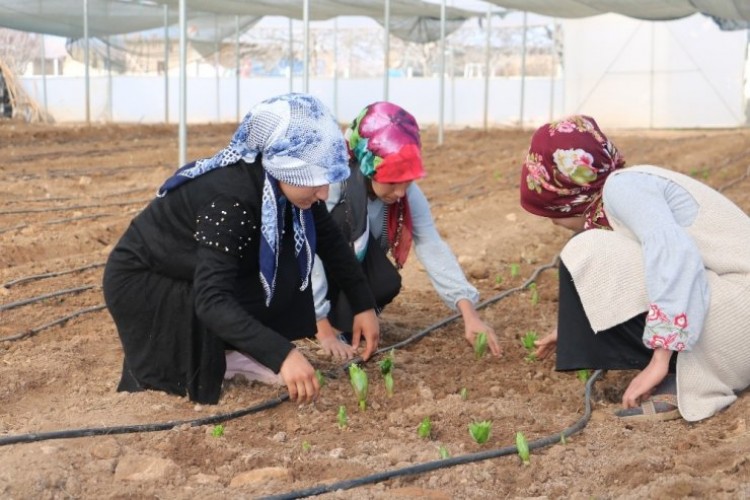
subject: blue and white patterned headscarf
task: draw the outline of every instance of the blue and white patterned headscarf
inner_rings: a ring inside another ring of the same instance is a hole
[[[259,154],[265,174],[262,197],[260,259],[260,277],[266,294],[266,305],[270,304],[274,292],[284,216],[287,203],[278,186],[278,181],[300,187],[317,187],[345,180],[349,176],[348,155],[343,135],[333,115],[317,98],[307,94],[291,93],[266,100],[253,107],[238,127],[229,145],[212,156],[183,166],[161,186],[158,193],[159,197],[187,182],[214,169],[234,165],[240,160],[250,163],[254,162]],[[302,280],[300,291],[308,286],[315,248],[314,224],[311,211],[300,209],[292,205],[295,250]]]

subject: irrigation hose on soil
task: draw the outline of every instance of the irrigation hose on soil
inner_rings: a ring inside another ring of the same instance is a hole
[[[261,497],[265,500],[277,500],[302,498],[349,489],[398,477],[423,473],[443,468],[514,454],[519,450],[516,445],[433,461],[411,466],[338,482],[328,485],[323,485],[276,495]],[[566,428],[560,433],[535,440],[528,443],[529,451],[555,444],[581,430],[585,427],[591,417],[591,394],[593,383],[602,375],[602,370],[596,370],[588,380],[585,387],[585,408],[583,416],[572,425]]]
[[[198,419],[174,421],[158,423],[106,427],[86,428],[15,435],[0,437],[0,446],[56,439],[62,439],[145,432],[163,431],[185,426],[190,427],[216,424],[272,408],[289,399],[288,393],[275,398],[270,399],[247,408],[235,411]],[[374,354],[385,352],[411,343],[422,338],[431,332],[461,317],[460,314],[454,314],[393,345],[379,349]],[[537,278],[540,273],[557,265],[557,256],[553,261],[536,269],[528,279],[520,286],[503,292],[477,305],[477,309],[483,308],[511,294],[524,289]],[[538,441],[529,444],[530,449],[541,446]],[[475,455],[467,455],[446,461],[465,459]],[[82,311],[87,312],[100,309],[105,306],[99,306]],[[343,368],[360,359],[356,359],[346,363]],[[473,458],[467,461],[479,460],[483,458]],[[459,461],[449,465],[454,465],[465,462]],[[430,466],[431,462],[418,467]],[[587,416],[589,402],[587,393]],[[488,458],[501,455],[491,455],[484,458]],[[338,485],[337,489],[346,489]],[[406,473],[411,474],[424,471]],[[428,468],[423,471],[433,469]]]

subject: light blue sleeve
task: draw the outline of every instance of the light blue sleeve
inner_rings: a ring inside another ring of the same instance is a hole
[[[609,178],[604,186],[603,197],[605,212],[609,218],[616,220],[632,232],[641,243],[644,262],[646,288],[650,303],[643,338],[644,344],[651,348],[661,347],[676,351],[689,350],[695,345],[703,328],[710,301],[710,294],[702,257],[695,243],[685,229],[694,221],[699,209],[698,204],[684,188],[665,178],[642,172],[622,172]]]
[[[462,299],[467,299],[475,306],[479,299],[479,294],[476,288],[468,282],[455,256],[449,246],[440,236],[435,226],[427,199],[416,183],[411,183],[406,193],[412,218],[414,247],[417,257],[425,268],[434,287],[441,298],[451,309],[456,310],[456,303]]]
[[[328,290],[327,280],[324,267],[321,260],[316,253],[311,273],[311,281],[315,311],[316,315],[316,321],[326,318],[330,311],[330,301],[326,298]],[[339,201],[341,197],[341,183],[334,183],[329,186],[329,192],[326,204],[329,213]]]

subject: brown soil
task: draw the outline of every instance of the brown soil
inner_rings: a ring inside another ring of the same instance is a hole
[[[546,269],[538,278],[539,303],[533,305],[530,290],[515,291],[480,311],[503,340],[504,356],[476,361],[459,322],[450,323],[396,352],[395,396],[386,397],[376,363],[365,364],[371,380],[368,410],[359,412],[346,376],[330,380],[314,407],[286,403],[224,423],[224,436],[212,436],[213,426],[180,426],[172,430],[38,441],[0,447],[0,498],[252,498],[307,488],[437,460],[441,445],[454,457],[514,445],[517,430],[530,440],[556,435],[582,417],[585,385],[573,374],[555,373],[552,360],[527,362],[520,339],[529,329],[545,335],[556,323],[556,271]],[[33,126],[4,122],[0,132],[0,338],[23,333],[85,308],[102,305],[100,266],[52,277],[10,284],[12,280],[102,263],[129,221],[176,165],[177,133],[173,126]],[[632,373],[609,373],[593,385],[593,415],[585,428],[562,443],[532,451],[531,466],[523,466],[514,454],[392,479],[328,494],[322,498],[616,498],[750,498],[750,399],[745,392],[733,406],[707,421],[691,424],[681,420],[628,426],[611,415]],[[69,429],[189,420],[244,409],[278,396],[278,390],[256,384],[229,382],[217,406],[198,406],[183,398],[152,392],[134,394],[116,393],[123,353],[107,310],[94,310],[20,340],[0,342],[0,437]],[[485,300],[520,287],[537,268],[553,261],[569,234],[521,211],[517,201],[519,163],[528,145],[530,130],[447,131],[444,146],[436,146],[436,130],[424,131],[427,177],[422,182],[439,228]],[[669,131],[609,131],[630,164],[655,163],[698,176],[750,211],[750,181],[746,179],[750,129]],[[404,291],[381,317],[385,345],[407,337],[453,314],[436,296],[414,255],[406,265]],[[208,155],[228,142],[232,125],[190,127],[190,158]],[[492,435],[485,445],[474,444],[467,430],[469,422],[492,420]],[[8,309],[13,302],[88,284],[88,289]],[[324,370],[338,366],[320,356],[312,342],[301,342],[300,346]],[[415,429],[425,416],[434,423],[431,439],[420,439]],[[340,430],[336,416],[340,404],[348,409],[349,426]],[[511,264],[520,264],[521,276],[511,277]],[[458,395],[466,387],[468,399]]]

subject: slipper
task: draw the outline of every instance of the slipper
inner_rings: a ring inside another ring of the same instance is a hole
[[[678,407],[676,394],[656,394],[649,399],[643,402],[640,406],[632,408],[621,409],[615,412],[615,415],[625,421],[631,422],[636,421],[665,421],[677,419],[681,417]]]

